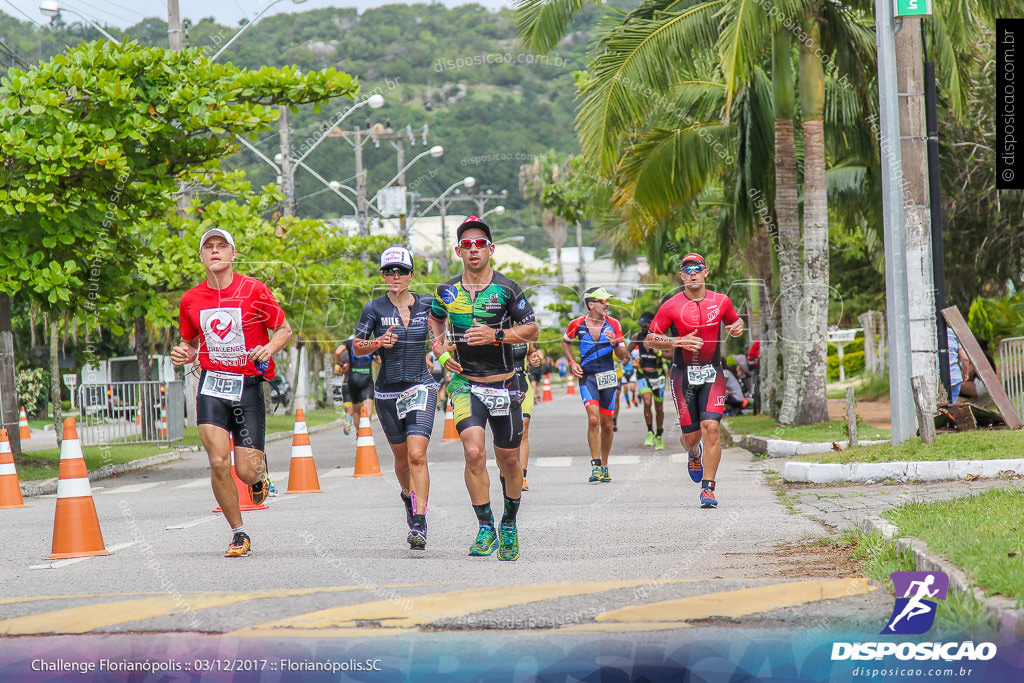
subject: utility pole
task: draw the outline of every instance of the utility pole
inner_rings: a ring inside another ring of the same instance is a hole
[[[292,168],[290,137],[290,131],[288,121],[288,110],[286,106],[280,106],[280,124],[281,158],[280,164],[283,188],[285,193],[284,216],[295,216],[296,203],[295,201],[294,172]]]
[[[178,0],[167,0],[168,4],[168,28],[169,46],[172,51],[179,52],[183,50],[183,30],[180,18]]]
[[[900,126],[893,8],[890,0],[875,0],[878,67],[879,111],[879,131],[886,273],[886,284],[892,442],[895,446],[914,437],[915,430],[915,407],[911,384],[911,359],[905,224],[903,207],[901,147],[898,141]]]
[[[921,16],[901,16],[902,25],[895,34],[900,133],[906,238],[907,280],[916,284],[908,293],[912,375],[922,377],[922,412],[930,417],[936,413],[939,378],[937,329],[933,264],[926,119],[926,107]],[[917,5],[925,4],[918,0]]]
[[[328,137],[340,137],[353,147],[355,160],[356,200],[358,228],[359,235],[369,236],[367,216],[366,181],[363,166],[363,146],[371,140],[371,130],[357,128],[351,131],[343,131],[335,128],[328,132]]]

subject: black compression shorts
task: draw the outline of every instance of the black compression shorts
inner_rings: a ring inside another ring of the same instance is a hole
[[[266,414],[265,409],[262,377],[249,376],[246,381],[240,401],[235,402],[224,399],[198,394],[196,406],[197,424],[207,424],[219,427],[227,431],[233,436],[235,446],[265,451]],[[199,382],[201,388],[206,374],[203,370]]]
[[[366,374],[350,372],[347,376],[343,389],[343,401],[358,404],[373,398],[374,393],[373,384],[373,379],[369,373]]]
[[[408,436],[422,436],[429,439],[432,433],[433,423],[437,405],[437,385],[428,384],[428,397],[425,409],[408,412],[401,420],[398,416],[396,395],[415,385],[414,383],[403,383],[401,384],[385,385],[375,392],[375,405],[379,421],[389,443],[394,444],[406,443]]]

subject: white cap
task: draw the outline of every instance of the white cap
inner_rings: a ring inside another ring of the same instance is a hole
[[[214,228],[207,231],[203,234],[200,240],[200,250],[201,250],[206,241],[212,236],[222,236],[234,250],[236,248],[234,240],[231,234],[226,230],[218,228]]]
[[[400,266],[414,271],[413,259],[411,254],[408,249],[400,246],[392,246],[385,250],[381,255],[380,264],[381,269],[391,266]]]

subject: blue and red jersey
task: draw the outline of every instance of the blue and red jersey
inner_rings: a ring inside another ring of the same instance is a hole
[[[564,340],[570,343],[578,337],[580,344],[580,365],[585,373],[595,373],[614,370],[614,361],[613,344],[606,338],[607,330],[611,329],[614,333],[615,343],[624,343],[623,335],[620,323],[614,318],[610,316],[605,317],[599,334],[596,339],[591,336],[590,328],[587,323],[587,316],[583,315],[571,321],[564,334]]]

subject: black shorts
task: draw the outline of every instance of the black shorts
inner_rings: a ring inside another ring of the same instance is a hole
[[[368,373],[350,373],[347,375],[343,390],[343,401],[357,404],[373,398],[374,393],[372,376]]]
[[[424,410],[409,411],[404,418],[398,418],[397,401],[397,394],[417,384],[415,382],[380,386],[375,393],[375,406],[380,423],[389,444],[401,444],[407,441],[408,436],[417,435],[429,439],[432,433],[434,417],[437,407],[437,386],[432,384],[427,384],[428,390],[427,404]]]
[[[529,370],[530,376],[532,382],[540,383],[543,379],[544,373],[542,368],[538,367],[536,368],[532,368]]]
[[[721,421],[725,406],[725,378],[721,368],[716,366],[717,374],[715,380],[699,385],[688,385],[686,369],[673,366],[671,372],[671,387],[683,434],[701,431],[700,421],[710,420]]]
[[[499,448],[510,449],[519,448],[523,433],[522,393],[518,390],[520,385],[516,375],[506,380],[488,383],[472,383],[479,386],[483,386],[508,389],[511,403],[508,416],[491,416],[486,406],[470,391],[470,382],[460,375],[455,373],[447,389],[452,400],[456,430],[461,434],[465,429],[476,426],[485,428],[486,424],[490,423],[494,445]]]
[[[235,446],[254,449],[260,451],[265,451],[266,413],[262,377],[249,376],[246,380],[240,401],[235,402],[224,399],[198,394],[196,406],[197,424],[208,424],[223,428],[233,436]],[[203,371],[198,382],[201,388],[207,372]]]

